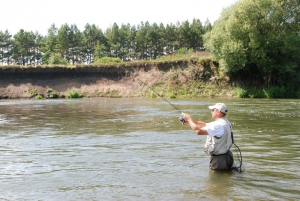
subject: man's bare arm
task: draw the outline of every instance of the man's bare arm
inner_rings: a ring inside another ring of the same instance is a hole
[[[208,135],[207,131],[204,129],[202,128],[206,126],[206,123],[201,121],[197,121],[193,120],[189,114],[184,114],[183,112],[182,116],[185,120],[185,121],[184,125],[189,124],[194,132],[198,135]]]

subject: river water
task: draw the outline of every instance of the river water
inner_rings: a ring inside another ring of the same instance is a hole
[[[209,156],[204,153],[203,148],[206,136],[198,136],[187,126],[182,126],[178,120],[180,113],[162,99],[146,99],[124,98],[119,99],[100,98],[94,99],[59,100],[0,100],[0,200],[194,200],[300,200],[300,175],[298,171],[300,162],[300,105],[299,100],[291,99],[278,100],[268,99],[174,99],[169,101],[182,111],[191,114],[193,118],[208,122],[212,120],[208,106],[217,102],[226,102],[229,111],[227,116],[233,124],[235,141],[242,151],[244,169],[242,173],[234,172],[216,172],[209,170]]]

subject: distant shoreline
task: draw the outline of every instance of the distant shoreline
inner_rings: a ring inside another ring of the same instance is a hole
[[[70,68],[68,67],[59,67],[43,68],[28,67],[24,68],[0,68],[0,99],[24,99],[33,98],[37,95],[40,94],[47,98],[47,89],[53,89],[58,93],[60,98],[64,97],[67,92],[71,90],[75,90],[87,96],[97,96],[97,92],[102,91],[110,87],[113,89],[118,88],[123,89],[120,82],[125,75],[124,70],[116,67],[105,68],[101,67]]]
[[[46,99],[50,97],[49,91],[53,91],[57,94],[57,98],[65,98],[70,91],[75,91],[79,93],[84,97],[154,97],[157,95],[151,92],[148,86],[154,87],[161,95],[172,98],[179,97],[210,97],[212,93],[215,97],[232,97],[231,89],[220,88],[219,84],[215,81],[217,71],[212,66],[208,65],[202,66],[201,62],[185,61],[178,61],[162,63],[146,63],[131,65],[116,66],[98,67],[94,66],[56,67],[0,67],[0,99],[32,99],[38,96]],[[139,81],[145,82],[147,86]],[[194,67],[190,68],[191,64]]]

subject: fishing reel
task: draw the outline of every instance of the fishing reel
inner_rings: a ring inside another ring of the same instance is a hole
[[[181,116],[179,119],[180,123],[181,121],[183,125],[185,123],[185,119]]]

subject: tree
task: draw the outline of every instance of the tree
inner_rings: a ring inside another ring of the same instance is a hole
[[[193,19],[193,21],[191,25],[190,26],[190,37],[189,42],[190,40],[190,45],[189,49],[191,48],[195,51],[200,48],[203,47],[203,42],[204,28],[201,21],[199,20]]]
[[[180,45],[182,49],[183,47],[188,49],[192,48],[195,51],[198,47],[198,49],[202,47],[203,47],[203,39],[204,29],[200,20],[193,19],[193,21],[190,25],[189,21],[186,21],[182,23],[178,31],[179,33],[180,41]]]
[[[137,57],[136,47],[137,47],[136,39],[136,35],[137,31],[136,26],[132,26],[133,27],[130,27],[129,41],[128,48],[128,53],[127,55],[129,60],[135,60]]]
[[[34,65],[37,65],[42,63],[43,52],[42,51],[42,47],[44,39],[44,37],[37,32],[36,31],[34,38],[35,40],[33,52],[34,56],[33,55],[31,63]]]
[[[299,80],[300,56],[300,27],[299,18],[300,12],[299,1],[293,0],[243,0],[224,10],[221,15],[221,19],[217,20],[211,32],[205,34],[205,47],[212,53],[222,69],[227,71],[236,75],[242,75],[263,82],[268,86],[278,86],[287,85],[293,80]]]
[[[28,32],[21,29],[18,33],[14,35],[13,55],[13,58],[16,64],[23,65],[23,66],[27,65],[31,65],[33,64],[32,62],[34,59],[34,52],[35,40],[35,36],[33,32]]]
[[[212,26],[209,20],[210,19],[207,19],[204,24],[204,34],[211,31],[212,30]]]
[[[107,50],[106,51],[106,46],[102,45],[99,40],[98,42],[97,40],[97,42],[94,48],[94,61],[106,56]]]
[[[7,30],[4,32],[0,31],[0,59],[1,65],[7,64],[8,66],[10,63],[12,55],[13,41],[11,38],[12,36]]]
[[[179,38],[177,32],[177,27],[175,25],[171,24],[169,25],[167,25],[165,31],[165,38],[164,36],[165,42],[165,54],[171,54],[175,52],[178,49],[179,45]]]
[[[56,24],[52,24],[50,28],[48,29],[48,33],[46,37],[44,39],[42,43],[42,46],[41,51],[44,53],[42,57],[42,64],[49,64],[49,60],[52,53],[60,53],[60,47],[58,43],[58,37],[57,39],[58,32],[58,28],[54,25]]]
[[[126,25],[122,24],[120,29],[119,32],[120,50],[119,58],[124,61],[128,60],[128,55],[130,47],[130,30],[131,32],[129,23]]]
[[[121,43],[120,38],[119,27],[115,22],[112,27],[108,29],[107,28],[106,35],[105,33],[107,39],[110,51],[111,56],[116,57],[118,57],[120,52],[121,46],[120,41]]]
[[[147,54],[149,55],[150,59],[155,59],[163,53],[163,48],[162,46],[164,43],[163,39],[164,35],[164,26],[162,25],[160,25],[160,27],[155,23],[147,29],[147,34],[146,36],[149,42],[149,46],[147,49]]]
[[[95,58],[96,57],[100,58],[106,54],[106,39],[101,29],[98,29],[94,24],[92,25],[86,24],[85,29],[83,32],[83,45],[82,52],[84,60],[83,62],[87,63],[89,64],[94,62]],[[97,51],[95,50],[98,44],[98,42],[100,46],[100,42],[101,43],[101,47],[100,54],[98,53],[96,54],[95,52],[99,52],[99,46]],[[101,55],[100,57],[98,56]]]
[[[149,58],[148,51],[149,43],[149,39],[147,36],[148,31],[150,27],[150,25],[148,21],[144,22],[146,23],[141,22],[137,29],[136,38],[136,52],[138,53],[138,57],[141,59],[147,59]]]
[[[76,63],[82,63],[83,59],[84,60],[82,52],[82,42],[83,36],[81,32],[76,25],[71,25],[68,34],[69,48],[67,60],[74,65]]]
[[[75,24],[70,26],[67,24],[65,24],[61,26],[61,27],[58,31],[58,36],[57,36],[59,47],[59,48],[62,58],[66,59],[68,62],[74,65],[76,63],[81,63],[83,59],[82,56],[82,38],[83,38],[82,34]]]
[[[68,24],[65,24],[61,26],[61,27],[58,31],[57,40],[58,44],[58,48],[61,55],[63,59],[66,59],[69,63],[69,48],[70,46],[69,39],[68,35],[70,31],[70,28]]]

